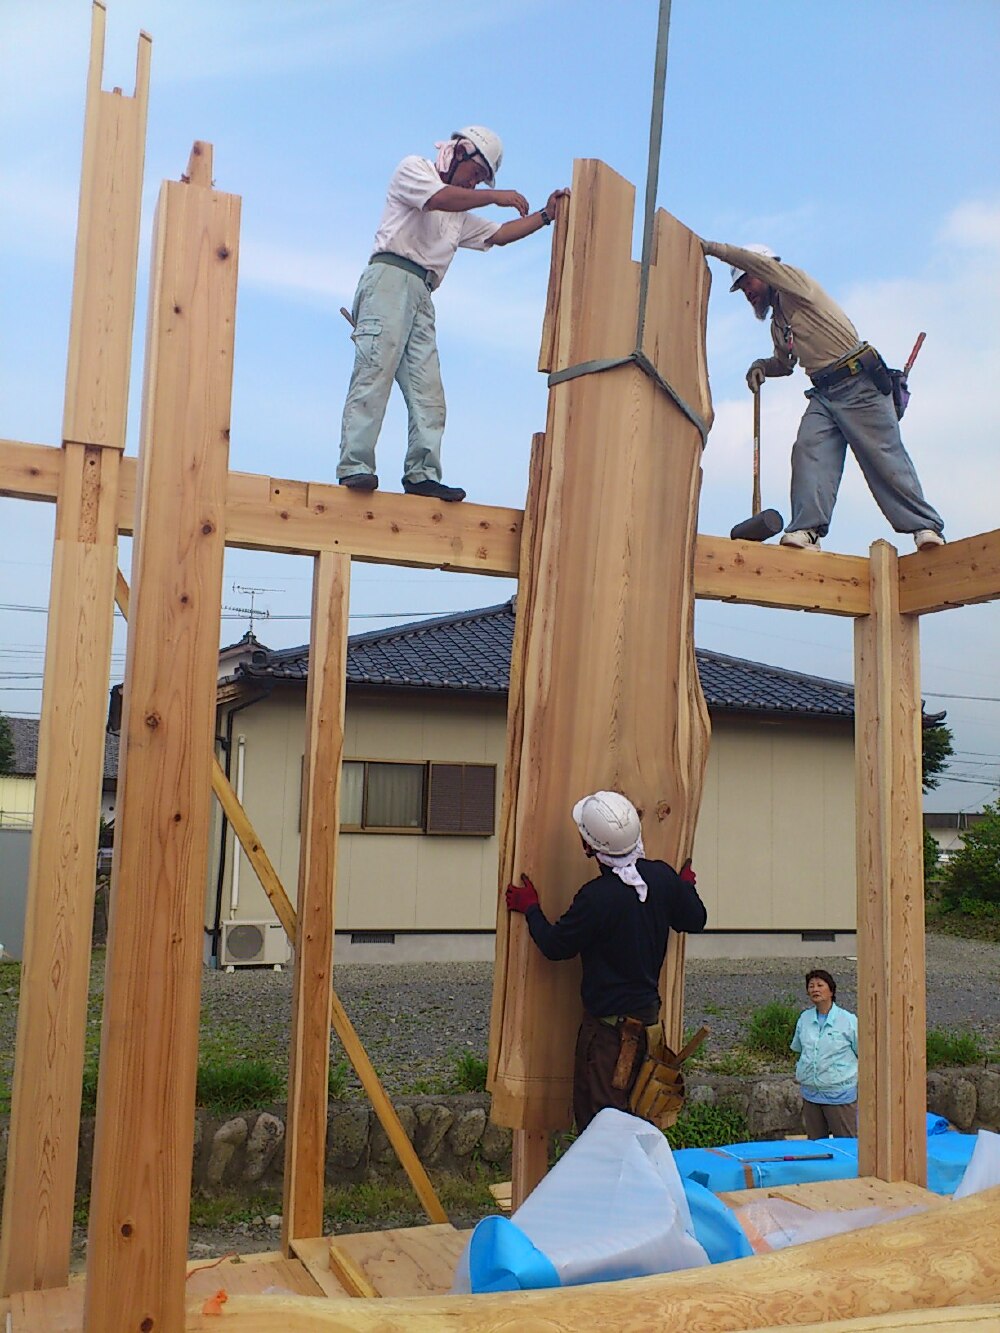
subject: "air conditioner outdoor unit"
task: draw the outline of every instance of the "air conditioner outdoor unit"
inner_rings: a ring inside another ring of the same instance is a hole
[[[228,969],[240,966],[269,966],[277,968],[290,962],[291,950],[288,938],[279,922],[235,921],[222,922],[222,932],[220,965]]]

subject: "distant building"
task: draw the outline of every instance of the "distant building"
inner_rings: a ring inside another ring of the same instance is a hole
[[[965,846],[964,836],[967,831],[980,823],[985,815],[981,812],[973,813],[963,811],[950,813],[942,812],[926,812],[923,817],[924,827],[930,832],[938,846],[942,861],[946,861]]]
[[[0,775],[0,828],[31,828],[33,824],[35,801],[39,727],[41,722],[36,718],[7,718],[14,741],[14,764],[12,773]],[[107,821],[113,819],[116,794],[119,741],[118,736],[108,734],[105,741],[105,757],[103,778],[102,815]]]
[[[492,957],[496,910],[499,818],[514,610],[506,604],[354,636],[349,641],[336,916],[338,960]],[[842,953],[855,948],[854,704],[852,686],[700,650],[696,659],[712,722],[712,736],[694,857],[701,892],[709,908],[710,934],[689,941],[691,956]],[[219,681],[218,735],[224,739],[222,760],[279,875],[293,899],[297,882],[308,648],[273,651],[247,643],[225,652],[232,671]],[[274,920],[268,900],[216,808],[213,864],[206,904],[206,928]],[[567,820],[572,802],[581,793],[567,792]],[[580,882],[588,872],[581,856]]]

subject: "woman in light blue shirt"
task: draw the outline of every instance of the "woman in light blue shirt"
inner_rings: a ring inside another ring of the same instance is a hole
[[[857,1136],[857,1020],[855,1015],[835,1004],[836,983],[830,972],[817,968],[806,975],[806,990],[813,1007],[804,1011],[799,1017],[790,1048],[799,1055],[795,1073],[803,1096],[803,1120],[809,1139]]]

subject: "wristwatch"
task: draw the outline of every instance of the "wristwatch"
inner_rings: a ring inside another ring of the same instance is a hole
[[[542,221],[543,225],[551,225],[553,220],[545,208],[539,209],[539,215]]]

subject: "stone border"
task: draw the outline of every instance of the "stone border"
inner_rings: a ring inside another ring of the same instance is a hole
[[[206,1195],[229,1191],[249,1194],[281,1187],[285,1129],[283,1106],[277,1105],[221,1119],[204,1111],[197,1111],[191,1188]],[[466,1094],[459,1096],[416,1096],[397,1099],[395,1109],[422,1162],[436,1172],[474,1179],[483,1165],[510,1172],[511,1131],[490,1123],[488,1094]],[[746,1117],[748,1139],[764,1141],[802,1133],[800,1089],[792,1077],[773,1075],[750,1078],[696,1075],[688,1078],[688,1105],[730,1105]],[[403,1181],[405,1177],[381,1125],[367,1101],[332,1101],[328,1115],[326,1183],[341,1186],[370,1180]],[[966,1133],[983,1127],[1000,1132],[1000,1066],[932,1070],[927,1077],[928,1109]],[[77,1187],[79,1196],[88,1193],[95,1123],[91,1119],[82,1121]],[[5,1167],[10,1119],[0,1117],[0,1173]]]

